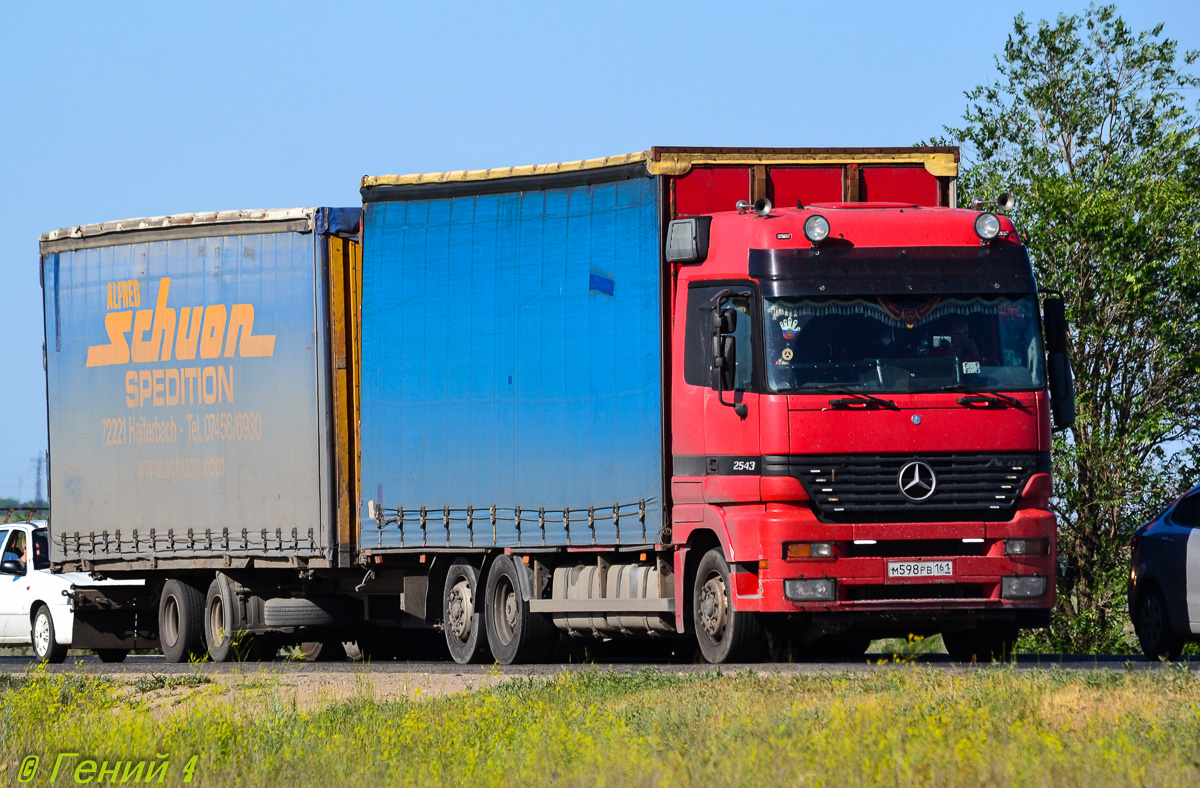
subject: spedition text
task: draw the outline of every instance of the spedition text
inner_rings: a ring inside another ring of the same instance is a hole
[[[234,368],[230,366],[206,366],[181,368],[129,370],[125,376],[126,405],[131,408],[150,406],[166,406],[229,403],[234,402]]]

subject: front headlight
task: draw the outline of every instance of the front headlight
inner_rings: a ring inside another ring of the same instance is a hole
[[[809,241],[814,244],[818,244],[826,239],[830,232],[830,223],[824,216],[817,214],[808,217],[805,221],[803,226],[804,234]]]
[[[1005,541],[1005,554],[1011,556],[1043,556],[1048,553],[1049,539],[1009,539]]]
[[[783,545],[784,550],[783,557],[789,560],[814,558],[815,559],[830,559],[834,557],[833,544],[828,542],[788,542]]]
[[[1003,577],[1001,584],[1001,598],[1038,598],[1045,595],[1048,584],[1048,578],[1044,576],[1036,576],[1032,577]]]
[[[998,217],[994,214],[985,212],[980,214],[974,221],[974,228],[977,235],[983,240],[992,240],[998,236],[1000,229],[1000,223]]]
[[[794,601],[831,601],[835,598],[836,590],[836,581],[830,578],[819,578],[817,579],[789,579],[784,581],[784,594],[787,599]]]

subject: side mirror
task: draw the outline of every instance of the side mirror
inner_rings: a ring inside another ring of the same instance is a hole
[[[734,368],[736,360],[736,342],[732,334],[736,331],[737,319],[737,310],[731,307],[713,311],[711,331],[713,343],[712,385],[718,392],[732,390],[734,386]]]
[[[25,571],[19,561],[15,560],[6,560],[0,563],[0,573],[11,575],[24,575]]]
[[[1047,370],[1051,401],[1051,417],[1056,430],[1066,429],[1074,425],[1076,414],[1073,376],[1067,352],[1068,328],[1065,313],[1065,304],[1061,296],[1048,296],[1043,303],[1043,318],[1047,356]]]

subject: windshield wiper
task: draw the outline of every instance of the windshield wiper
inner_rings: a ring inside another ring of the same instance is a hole
[[[980,390],[975,386],[960,382],[941,387],[943,391],[960,391],[967,392],[968,396],[958,398],[957,403],[963,405],[981,404],[985,403],[1006,404],[1021,408],[1025,407],[1019,399],[1008,395],[992,392],[985,392]]]
[[[829,400],[829,405],[834,408],[840,408],[849,409],[853,407],[851,403],[863,403],[861,409],[867,409],[873,406],[886,409],[899,410],[899,406],[893,401],[848,389],[845,384],[823,384],[796,390],[798,393],[823,392],[843,394],[848,395],[848,399],[837,398]]]

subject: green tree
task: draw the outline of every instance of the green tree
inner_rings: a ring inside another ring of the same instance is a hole
[[[1132,646],[1125,603],[1129,535],[1196,478],[1196,443],[1200,430],[1200,157],[1197,114],[1189,104],[1200,82],[1190,71],[1198,52],[1179,53],[1176,41],[1163,37],[1162,24],[1144,33],[1131,31],[1112,6],[1091,6],[1086,12],[1032,25],[1019,15],[997,64],[997,81],[970,91],[962,128],[946,128],[964,147],[963,195],[991,196],[1001,191],[1012,191],[1020,200],[1013,217],[1029,246],[1041,287],[1062,290],[1073,330],[1069,350],[1076,378],[1078,418],[1074,428],[1056,436],[1056,510],[1059,516],[1059,554],[1065,564],[1053,624],[1041,644],[1075,651],[1105,651]]]

